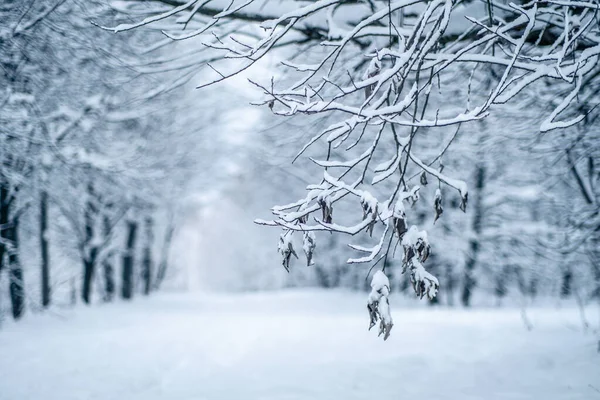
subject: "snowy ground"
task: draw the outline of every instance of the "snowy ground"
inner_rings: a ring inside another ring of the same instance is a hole
[[[208,400],[377,399],[544,399],[600,399],[600,356],[595,350],[595,336],[583,333],[576,309],[533,309],[529,314],[535,329],[528,332],[524,327],[518,310],[482,309],[474,311],[396,307],[392,309],[396,324],[388,341],[384,342],[373,332],[366,332],[368,320],[364,295],[339,292],[295,291],[278,293],[217,296],[161,295],[148,299],[138,299],[132,304],[113,304],[66,312],[61,316],[31,316],[18,323],[6,322],[0,330],[0,400],[156,400]]]

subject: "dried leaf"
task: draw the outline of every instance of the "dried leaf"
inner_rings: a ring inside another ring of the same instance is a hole
[[[369,326],[369,330],[380,320],[379,336],[383,335],[384,340],[387,340],[390,334],[393,324],[392,318],[390,312],[388,296],[390,292],[389,287],[389,281],[386,275],[381,271],[377,271],[374,275],[371,284],[372,289],[368,298],[367,308],[369,312],[370,321]]]
[[[377,221],[375,218],[373,218],[367,227],[367,229],[366,230],[370,237],[372,237],[374,227]]]
[[[290,266],[291,256],[294,255],[297,259],[298,257],[293,247],[291,240],[292,235],[294,231],[286,231],[280,235],[278,246],[278,250],[282,257],[282,264],[288,273],[290,270]]]
[[[400,239],[401,239],[408,229],[407,228],[406,220],[404,218],[400,217],[394,217],[392,220],[393,225],[395,231],[399,238]]]
[[[466,210],[468,199],[468,193],[465,193],[464,196],[461,197],[461,201],[459,207],[461,211],[466,212]]]
[[[373,304],[368,304],[367,306],[369,314],[370,320],[369,326],[368,330],[371,330],[372,327],[375,326],[378,319],[377,308],[377,304],[375,303]]]
[[[333,211],[331,202],[328,196],[321,198],[319,198],[318,203],[321,208],[322,212],[322,218],[325,223],[331,224],[332,222],[332,215]]]
[[[314,263],[312,262],[314,251],[316,247],[316,238],[313,232],[304,232],[303,237],[303,249],[306,256],[307,262],[307,267]]]
[[[428,257],[430,253],[430,245],[422,240],[423,239],[419,239],[417,242],[416,247],[417,253],[419,258],[421,262],[425,262]]]
[[[443,213],[442,198],[441,193],[439,189],[437,189],[436,194],[434,201],[434,207],[435,213],[434,224],[439,218]]]
[[[426,173],[424,170],[421,174],[420,179],[420,183],[425,186],[426,185],[428,184]]]

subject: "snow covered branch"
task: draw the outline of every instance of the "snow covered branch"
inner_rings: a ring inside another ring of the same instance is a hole
[[[221,60],[205,64],[206,80],[199,87],[211,85],[243,72],[268,54],[285,58],[289,53],[278,48],[302,43],[302,51],[280,62],[286,79],[251,80],[264,97],[260,102],[278,116],[321,115],[334,120],[324,129],[318,130],[300,150],[296,158],[314,150],[319,156],[309,157],[322,171],[308,187],[306,197],[290,204],[273,208],[274,220],[256,223],[284,228],[278,244],[283,266],[289,271],[292,256],[298,257],[291,237],[301,231],[308,266],[315,262],[316,237],[313,232],[326,231],[359,237],[362,232],[378,237],[375,246],[349,245],[354,250],[368,255],[347,260],[351,263],[374,263],[393,257],[394,243],[403,245],[403,270],[409,274],[417,297],[436,297],[439,281],[423,267],[431,251],[427,233],[410,224],[405,205],[419,202],[421,187],[410,183],[417,175],[424,187],[430,178],[437,183],[433,204],[435,221],[443,215],[442,186],[457,192],[462,212],[467,210],[468,186],[452,172],[443,173],[442,157],[453,157],[450,148],[460,126],[487,119],[501,104],[511,104],[523,90],[538,83],[558,86],[567,90],[538,129],[543,132],[575,125],[586,116],[576,107],[577,97],[589,79],[599,79],[600,35],[597,25],[599,7],[596,2],[537,1],[506,4],[502,1],[405,0],[360,2],[336,0],[320,0],[308,3],[284,1],[263,11],[258,1],[179,1],[165,0],[156,2],[172,6],[138,22],[106,28],[117,32],[160,23],[167,36],[177,40],[209,34],[218,41],[204,44],[221,55]],[[372,325],[380,317],[385,339],[392,326],[383,271],[373,277],[373,291],[368,299]],[[427,161],[419,144],[423,137],[440,137],[437,157]],[[345,203],[354,204],[355,218],[347,222],[337,210]],[[467,68],[471,77],[456,80]],[[452,138],[443,145],[442,137],[449,132]],[[229,22],[241,23],[231,32]]]

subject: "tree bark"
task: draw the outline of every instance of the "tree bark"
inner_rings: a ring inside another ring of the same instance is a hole
[[[83,249],[83,270],[82,293],[82,300],[88,305],[91,301],[91,297],[92,285],[95,269],[96,260],[98,252],[98,248],[94,242],[94,227],[95,217],[97,213],[97,208],[93,200],[94,193],[92,184],[88,184],[88,199],[86,203],[84,214],[85,228],[85,237]]]
[[[5,239],[11,242],[7,249],[8,256],[9,278],[9,286],[12,314],[14,319],[19,319],[24,313],[25,296],[23,276],[23,272],[19,257],[19,253],[18,218],[14,218],[5,231]]]
[[[560,296],[561,298],[565,298],[570,297],[570,296],[572,292],[572,278],[573,276],[570,267],[565,267],[562,273],[562,279],[560,290]]]
[[[6,227],[8,223],[9,203],[8,198],[8,188],[0,182],[0,239],[6,239],[5,233]],[[0,240],[0,273],[2,272],[4,265],[4,256],[6,248],[2,240]]]
[[[115,291],[115,285],[114,268],[113,261],[114,251],[110,250],[109,251],[105,258],[103,259],[102,263],[104,274],[104,281],[105,285],[104,290],[104,301],[109,302],[113,300]],[[104,232],[105,240],[110,234],[112,229],[110,219],[108,216],[104,216],[103,222],[104,228]]]
[[[97,249],[95,248],[90,249],[88,258],[84,260],[83,265],[84,269],[83,274],[82,299],[86,304],[90,304],[91,300],[91,292],[94,273],[95,267],[95,260]]]
[[[596,298],[598,305],[598,309],[600,312],[600,231],[600,225],[593,234],[594,235],[590,240],[591,244],[591,248],[588,253],[592,271],[594,282],[593,290],[591,296],[592,298]],[[600,353],[600,333],[598,333],[597,351]]]
[[[152,258],[153,236],[153,221],[151,217],[147,217],[145,222],[146,226],[146,239],[142,263],[142,270],[143,292],[146,296],[149,294],[151,289],[152,271]]]
[[[453,266],[450,262],[445,265],[446,273],[446,281],[447,305],[450,306],[454,306],[454,290],[455,280],[453,272]]]
[[[167,228],[165,235],[161,257],[160,264],[159,262],[157,277],[155,283],[154,282],[155,290],[159,288],[165,277],[168,266],[168,258],[174,230],[174,226],[170,223]]]
[[[25,296],[22,267],[19,258],[19,248],[18,225],[19,221],[17,216],[10,217],[11,207],[15,198],[15,193],[11,194],[8,186],[4,180],[0,182],[0,236],[3,243],[0,243],[0,273],[6,265],[8,265],[9,283],[9,294],[11,302],[11,309],[13,318],[18,319],[22,316],[25,310]],[[15,187],[14,192],[18,190]]]
[[[125,299],[131,299],[133,294],[133,275],[134,251],[138,224],[134,221],[127,221],[128,231],[126,247],[123,257],[122,274],[122,297]]]
[[[592,255],[591,260],[595,284],[594,296],[595,296],[598,303],[599,310],[600,312],[600,250],[598,246],[600,246],[600,238],[594,238],[592,241],[594,248],[592,251]],[[597,351],[600,353],[600,332],[598,335]]]
[[[48,233],[47,229],[48,227],[48,194],[45,190],[40,193],[40,240],[41,262],[41,298],[43,307],[47,307],[51,301],[50,276],[49,252]]]
[[[476,183],[474,193],[474,206],[473,204],[474,215],[472,227],[474,234],[469,243],[469,251],[465,265],[463,287],[461,299],[464,306],[468,308],[471,304],[471,298],[473,290],[476,284],[473,274],[477,262],[480,249],[480,241],[479,237],[481,233],[483,213],[482,197],[482,193],[485,183],[485,168],[483,164],[478,164],[476,168]]]

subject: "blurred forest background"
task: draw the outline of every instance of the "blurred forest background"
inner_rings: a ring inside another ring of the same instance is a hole
[[[311,400],[397,398],[591,400],[600,394],[600,107],[600,6],[597,0],[179,0],[0,0],[0,400],[199,400]]]
[[[281,82],[289,78],[272,69],[278,61],[269,56],[242,74],[216,86],[194,90],[198,59],[210,60],[216,50],[202,45],[202,40],[173,41],[160,33],[170,22],[114,34],[92,24],[109,26],[142,20],[152,12],[133,12],[128,2],[80,1],[34,2],[11,0],[0,3],[0,163],[0,319],[80,304],[128,300],[160,290],[252,291],[296,287],[367,289],[369,265],[349,265],[346,240],[328,232],[316,232],[315,264],[307,267],[300,259],[287,274],[276,252],[277,229],[254,225],[254,218],[268,218],[272,204],[285,204],[304,196],[303,190],[319,167],[306,158],[291,162],[297,152],[315,133],[330,124],[330,116],[319,114],[301,119],[276,117],[266,108],[251,106],[254,91],[247,79],[274,74]],[[421,181],[421,199],[410,211],[413,223],[427,228],[432,246],[428,268],[440,281],[440,293],[430,303],[451,306],[521,304],[569,299],[583,306],[600,300],[600,237],[598,233],[600,189],[600,145],[598,112],[589,112],[581,123],[558,131],[539,133],[539,125],[565,88],[549,85],[482,120],[440,133],[422,134],[416,138],[423,159],[434,159],[441,143],[452,142],[452,153],[442,157],[444,171],[459,172],[470,188],[469,206],[463,215],[460,195],[443,186],[444,213],[436,223],[433,205],[437,183]],[[392,292],[414,297],[408,276],[401,274],[401,250],[385,261]],[[443,96],[456,99],[470,72],[457,67],[454,80],[443,82]],[[598,103],[600,93],[590,81],[581,108]],[[349,206],[336,208],[336,218],[363,212]]]

